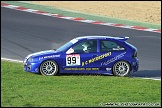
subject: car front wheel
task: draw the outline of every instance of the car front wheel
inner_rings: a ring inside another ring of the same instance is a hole
[[[42,75],[49,76],[56,75],[58,72],[58,66],[56,62],[51,60],[47,60],[49,61],[45,61],[41,64],[40,68],[40,72]]]
[[[128,76],[129,72],[130,74],[131,69],[130,64],[128,62],[124,61],[119,61],[115,63],[113,67],[113,74],[117,76]]]

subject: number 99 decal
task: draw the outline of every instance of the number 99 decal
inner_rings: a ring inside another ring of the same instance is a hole
[[[66,66],[73,66],[80,65],[80,55],[78,54],[73,54],[71,55],[66,55]]]

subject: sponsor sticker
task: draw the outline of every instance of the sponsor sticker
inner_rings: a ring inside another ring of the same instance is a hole
[[[82,62],[82,66],[89,65],[87,64],[93,63],[97,61],[105,58],[109,56],[111,56],[111,52],[107,52],[107,53],[101,55],[88,60],[84,62]]]
[[[39,60],[43,59],[52,58],[60,57],[60,55],[48,55],[50,56],[39,57]]]
[[[64,68],[64,70],[76,70],[74,71],[78,70],[77,71],[81,70],[88,71],[98,71],[100,69],[98,68]]]

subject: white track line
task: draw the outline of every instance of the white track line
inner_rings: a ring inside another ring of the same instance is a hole
[[[16,62],[23,63],[23,61],[11,59],[5,58],[1,58],[1,60],[11,61],[12,62]]]
[[[141,78],[143,79],[147,79],[156,80],[160,80],[161,82],[161,79],[157,79],[151,78]]]

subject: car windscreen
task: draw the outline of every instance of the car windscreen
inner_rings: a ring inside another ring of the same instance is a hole
[[[63,52],[72,45],[74,44],[70,42],[67,42],[67,43],[58,48],[57,51],[62,52]]]
[[[74,38],[75,39],[73,39],[65,44],[56,50],[60,52],[65,52],[63,51],[67,50],[68,47],[69,49],[69,47],[77,42],[78,42],[78,40]]]

